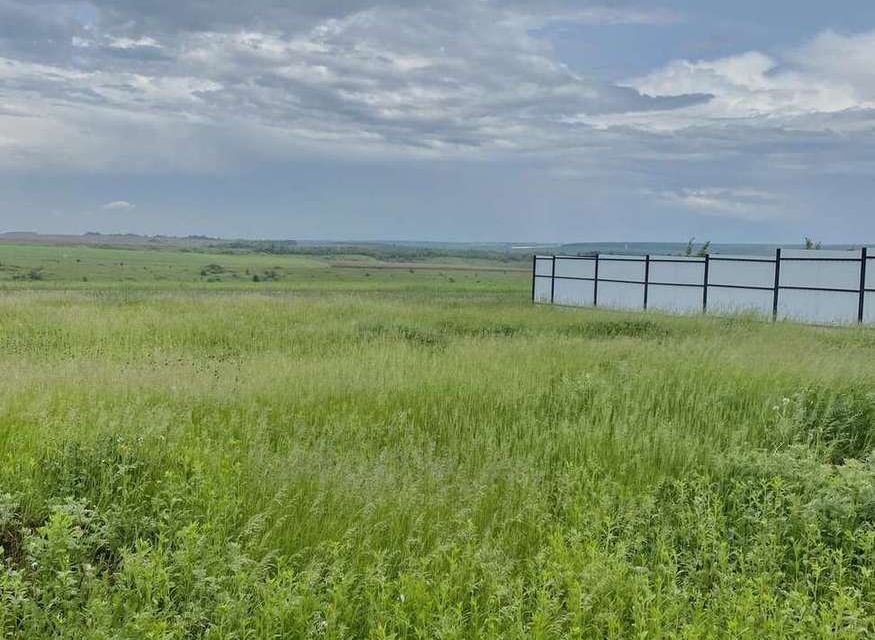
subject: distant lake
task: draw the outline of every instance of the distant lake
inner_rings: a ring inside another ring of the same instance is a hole
[[[688,243],[603,242],[601,243],[575,243],[558,245],[551,248],[550,253],[554,252],[573,255],[577,254],[600,253],[645,255],[646,254],[685,254]],[[772,244],[750,243],[726,244],[714,243],[709,246],[709,254],[761,255],[773,255],[778,247],[785,249],[803,249],[802,243],[792,244]],[[845,244],[838,244],[822,245],[823,250],[852,250],[861,248],[864,243],[855,245]],[[694,243],[693,248],[694,254],[702,247],[702,243]]]

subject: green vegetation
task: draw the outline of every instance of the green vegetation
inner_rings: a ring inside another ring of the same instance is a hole
[[[531,262],[509,264],[505,262],[485,259],[476,254],[469,258],[446,256],[400,263],[357,253],[339,254],[327,249],[323,254],[301,255],[278,255],[256,252],[216,253],[181,249],[117,248],[59,245],[26,245],[0,244],[0,288],[92,289],[96,286],[115,289],[196,290],[316,291],[341,290],[393,291],[516,292],[525,290]]]
[[[711,245],[711,241],[707,241],[702,244],[700,248],[696,249],[694,244],[695,242],[695,238],[690,238],[687,243],[683,255],[687,257],[704,257],[708,255]]]
[[[427,247],[399,244],[379,243],[310,245],[301,245],[295,241],[274,241],[234,240],[212,243],[206,250],[226,253],[247,252],[283,255],[325,256],[346,257],[351,255],[368,257],[385,262],[401,262],[431,260],[443,261],[459,259],[469,262],[473,260],[487,260],[506,263],[526,263],[530,261],[530,253],[521,251],[461,248]]]
[[[0,246],[0,278],[0,636],[28,638],[765,638],[867,638],[875,632],[875,332],[865,328],[821,328],[734,318],[678,317],[532,306],[525,272],[339,269],[320,256],[213,255],[161,251]],[[9,274],[40,268],[43,280],[14,280]],[[252,282],[271,268],[280,276],[269,282]]]

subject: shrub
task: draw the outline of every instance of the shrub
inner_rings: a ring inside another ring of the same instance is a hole
[[[200,271],[200,275],[203,276],[219,275],[225,273],[226,269],[222,265],[213,263],[207,265]]]

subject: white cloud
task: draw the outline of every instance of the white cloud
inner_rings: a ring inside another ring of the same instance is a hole
[[[700,104],[663,112],[613,114],[579,117],[574,120],[601,127],[628,126],[646,130],[668,132],[714,124],[723,126],[729,123],[763,126],[787,126],[800,129],[825,130],[823,119],[807,120],[808,116],[875,109],[875,41],[875,31],[854,35],[843,35],[826,30],[804,46],[769,55],[757,51],[711,60],[677,60],[642,77],[624,83],[649,97],[669,96],[687,93],[709,94],[711,99]],[[845,121],[859,126],[859,118],[831,120],[829,129],[841,129]]]
[[[694,62],[678,61],[630,84],[646,95],[675,95],[679,92],[695,92],[711,94],[714,98],[698,110],[716,116],[739,118],[774,115],[792,115],[835,112],[857,107],[870,107],[875,105],[861,96],[856,86],[847,78],[839,74],[824,76],[814,74],[807,68],[792,70],[783,68],[778,61],[757,51],[741,55],[710,61]]]
[[[870,104],[875,100],[875,36],[875,30],[856,34],[840,34],[827,29],[809,43],[798,49],[789,51],[785,57],[788,63],[798,68],[808,77],[817,78],[822,82],[831,79],[839,80],[851,88],[858,101]]]
[[[105,211],[129,211],[135,208],[134,204],[127,201],[122,200],[118,200],[109,202],[101,206],[101,209]]]

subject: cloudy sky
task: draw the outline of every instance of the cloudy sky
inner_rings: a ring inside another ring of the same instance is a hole
[[[86,231],[304,238],[541,241],[633,240],[796,241],[805,234],[831,243],[875,240],[875,1],[652,0],[593,3],[582,0],[290,0],[0,0],[0,230],[80,233]]]

